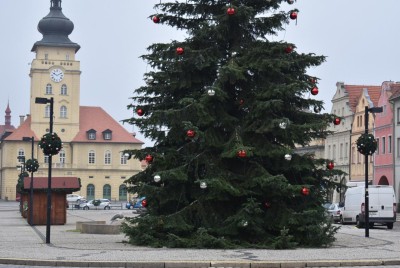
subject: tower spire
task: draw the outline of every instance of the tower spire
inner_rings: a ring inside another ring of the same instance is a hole
[[[5,113],[5,124],[6,128],[7,126],[11,126],[11,110],[9,106],[9,100],[7,106]]]

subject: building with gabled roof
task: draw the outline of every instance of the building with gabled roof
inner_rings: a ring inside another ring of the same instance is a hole
[[[32,48],[35,56],[30,66],[30,113],[22,122],[18,128],[14,129],[2,138],[0,146],[0,199],[15,200],[18,175],[23,170],[17,170],[15,166],[23,166],[23,156],[27,161],[32,155],[32,142],[25,141],[33,138],[34,151],[33,157],[39,160],[40,167],[34,176],[43,177],[47,175],[49,163],[49,157],[44,155],[38,146],[39,139],[50,130],[51,105],[36,103],[36,98],[41,98],[53,101],[53,132],[57,133],[63,143],[63,147],[59,154],[52,157],[52,176],[57,177],[79,177],[82,185],[79,194],[89,199],[100,198],[107,198],[113,200],[128,200],[127,187],[124,181],[136,173],[142,170],[141,162],[135,159],[128,160],[128,156],[123,154],[124,150],[140,149],[143,143],[125,129],[106,112],[100,107],[80,106],[80,62],[75,58],[80,46],[70,40],[68,36],[73,32],[74,24],[62,14],[61,0],[51,0],[50,13],[40,20],[37,28],[43,36],[42,40],[35,42]]]
[[[381,92],[381,86],[375,87],[363,88],[362,93],[355,108],[354,117],[352,123],[352,129],[350,137],[351,144],[350,165],[350,182],[365,182],[365,159],[364,155],[360,154],[357,149],[357,140],[361,134],[365,133],[365,108],[368,107],[368,108],[377,107]],[[373,133],[374,126],[375,120],[375,114],[370,114],[368,117],[368,126],[367,126],[369,133]],[[368,176],[368,181],[372,183],[373,173],[373,157],[369,157],[368,162],[368,167],[369,171]]]
[[[334,161],[335,169],[343,171],[346,175],[341,177],[337,176],[334,179],[335,182],[345,185],[350,181],[349,175],[350,173],[350,145],[351,143],[350,138],[352,129],[352,125],[357,104],[359,99],[362,94],[364,88],[373,88],[376,90],[381,87],[377,86],[353,85],[348,85],[343,82],[336,82],[336,91],[332,99],[332,104],[331,113],[335,115],[341,119],[341,123],[338,125],[332,124],[326,129],[333,134],[326,136],[324,152],[325,152],[324,158]],[[336,202],[343,201],[345,187],[340,187],[337,191],[333,191],[331,196],[329,197],[331,201]]]
[[[378,103],[378,107],[382,107],[382,113],[377,113],[375,116],[374,137],[378,142],[378,148],[374,155],[374,175],[372,184],[377,185],[394,185],[394,169],[393,165],[394,161],[393,134],[393,116],[394,118],[393,108],[389,101],[393,93],[400,89],[400,84],[390,81],[382,83],[381,95]]]

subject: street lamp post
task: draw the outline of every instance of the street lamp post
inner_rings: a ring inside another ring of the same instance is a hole
[[[29,222],[32,227],[33,223],[33,171],[31,171],[30,190],[30,195],[29,210],[29,214],[30,222]],[[33,161],[34,157],[34,138],[33,136],[31,137],[23,137],[22,140],[25,141],[31,141],[31,158]]]
[[[46,231],[46,243],[49,244],[50,242],[50,236],[51,216],[51,191],[52,161],[52,156],[50,153],[48,156],[49,161],[48,172],[48,179],[47,200],[47,210]],[[50,103],[50,127],[49,132],[53,134],[53,111],[54,99],[52,96],[50,99],[37,97],[36,96],[35,103],[40,104],[46,104]]]
[[[368,159],[368,153],[365,153],[365,207],[365,237],[369,237],[369,200],[368,181],[368,164],[369,166]],[[383,108],[381,107],[374,107],[370,108],[367,106],[365,106],[365,134],[368,135],[369,114],[369,112],[374,113],[379,113],[383,112]]]

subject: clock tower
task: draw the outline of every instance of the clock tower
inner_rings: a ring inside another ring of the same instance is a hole
[[[30,114],[31,116],[31,128],[39,137],[49,131],[49,127],[50,105],[36,104],[34,100],[38,97],[50,99],[54,98],[54,111],[53,126],[54,131],[60,135],[63,141],[71,141],[79,131],[80,81],[80,62],[75,59],[76,53],[80,47],[77,43],[72,42],[68,37],[72,32],[74,28],[74,24],[62,13],[61,0],[51,0],[50,11],[48,15],[40,20],[37,28],[43,36],[42,40],[38,41],[33,45],[32,50],[36,55],[31,64],[30,74],[31,82]]]

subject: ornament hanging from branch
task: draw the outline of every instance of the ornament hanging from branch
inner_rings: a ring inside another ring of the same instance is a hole
[[[186,134],[188,138],[192,138],[195,137],[196,133],[194,130],[188,129],[190,130],[187,130]]]
[[[208,89],[207,94],[210,96],[214,96],[215,94],[215,90],[211,89]]]
[[[316,86],[311,89],[311,94],[315,96],[316,95],[319,93],[318,86],[317,88]]]
[[[150,155],[146,155],[145,159],[147,163],[152,163],[153,161],[153,156],[149,154]]]
[[[157,24],[160,23],[160,18],[156,15],[152,17],[152,21]]]
[[[335,118],[333,122],[335,126],[336,125],[339,125],[341,123],[341,119],[337,117],[338,118]]]
[[[227,14],[230,16],[234,15],[236,12],[234,8],[233,7],[229,7],[227,10]]]
[[[153,179],[155,180],[153,181],[157,183],[160,182],[161,178],[161,176],[159,175],[155,175]]]
[[[290,45],[285,48],[285,53],[288,54],[292,53],[294,49],[293,50],[293,46]]]
[[[292,159],[292,155],[290,154],[285,154],[284,158],[286,159],[284,160],[290,161]]]
[[[327,169],[332,170],[334,167],[334,162],[329,162],[327,165]]]
[[[316,113],[320,113],[321,109],[319,106],[314,106],[314,112]]]
[[[291,11],[289,17],[290,15],[290,19],[295,20],[297,20],[298,14],[298,12],[294,10]]]
[[[287,3],[291,5],[296,1],[294,0],[287,0]]]
[[[176,51],[177,55],[183,55],[184,53],[184,48],[183,47],[180,47],[176,48]]]
[[[207,187],[207,183],[203,181],[204,182],[200,182],[200,188],[202,189],[206,189]]]
[[[368,134],[364,133],[357,139],[357,149],[361,154],[366,155],[371,155],[376,151],[377,147],[377,142],[373,135],[372,134]]]
[[[240,158],[246,158],[247,156],[247,154],[245,150],[240,150],[237,152],[237,156]]]
[[[144,113],[143,109],[139,108],[136,110],[137,115],[142,116],[144,115]]]
[[[305,196],[308,196],[310,194],[310,190],[306,187],[303,187],[301,190],[301,194]]]

